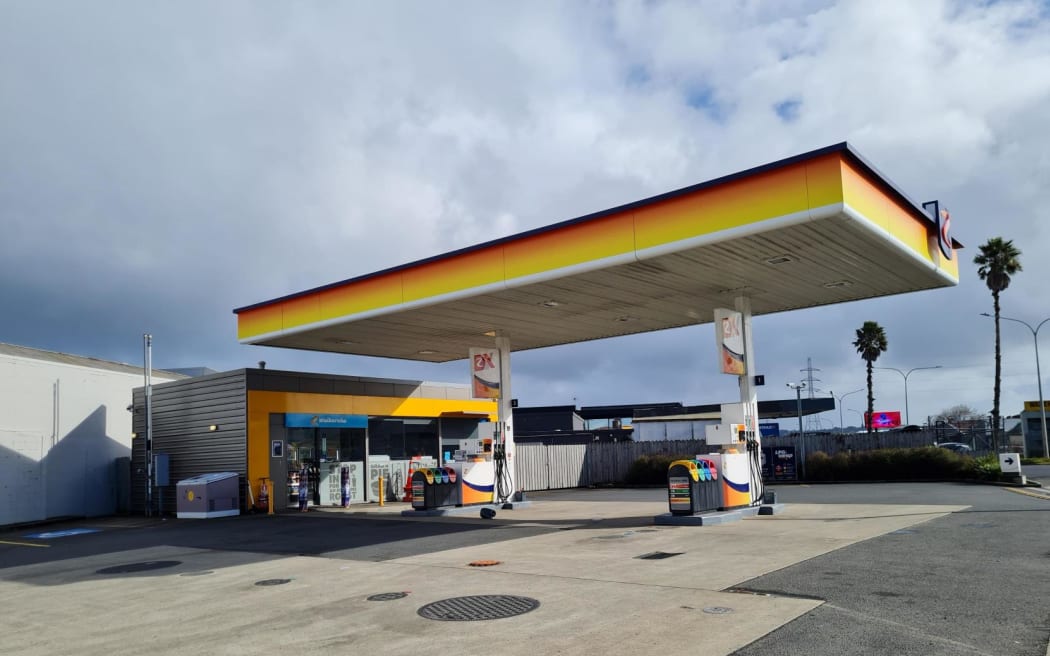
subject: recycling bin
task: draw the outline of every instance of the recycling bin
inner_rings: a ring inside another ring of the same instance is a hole
[[[705,476],[700,484],[702,511],[719,510],[723,505],[722,483],[719,479],[717,465],[713,459],[705,458],[698,458],[697,462],[704,472]]]
[[[700,471],[697,462],[693,460],[679,460],[671,463],[668,472],[668,498],[670,512],[674,515],[692,515],[700,512]]]
[[[418,469],[413,472],[411,481],[412,499],[412,505],[413,509],[418,509],[422,510],[427,508],[426,501],[427,477],[423,469]]]

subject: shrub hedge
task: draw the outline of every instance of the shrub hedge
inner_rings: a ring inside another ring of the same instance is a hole
[[[997,478],[999,474],[998,461],[991,462],[995,469],[988,467],[984,460],[956,453],[950,450],[936,447],[892,448],[850,453],[840,452],[831,457],[820,450],[811,454],[806,458],[806,479],[816,481],[914,480],[958,480],[980,478]]]
[[[1001,476],[997,458],[993,455],[976,458],[933,446],[916,448],[891,448],[850,453],[840,452],[832,456],[822,451],[813,452],[806,459],[806,480],[815,481],[929,480],[997,480]],[[673,461],[693,458],[694,454],[671,455],[667,454],[642,455],[634,461],[627,472],[624,483],[632,485],[666,485],[668,468]]]
[[[639,456],[632,464],[625,477],[625,483],[632,485],[667,485],[668,471],[671,463],[677,460],[694,458],[695,454],[678,455],[656,454]]]

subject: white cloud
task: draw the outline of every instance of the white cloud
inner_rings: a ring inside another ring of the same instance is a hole
[[[1037,321],[1050,314],[1043,220],[1050,198],[1050,140],[1045,111],[1050,95],[1050,18],[1040,2],[897,2],[425,4],[172,5],[16,3],[6,5],[0,30],[0,206],[0,301],[11,310],[0,327],[0,339],[121,360],[136,357],[135,335],[148,329],[184,363],[232,368],[266,358],[274,365],[432,378],[461,376],[455,368],[237,347],[231,308],[595,211],[847,139],[917,201],[938,198],[952,209],[955,233],[965,244],[960,288],[757,319],[757,359],[775,397],[811,355],[827,390],[863,386],[863,364],[849,345],[855,328],[870,317],[886,326],[892,347],[881,363],[903,369],[943,363],[944,371],[917,374],[908,390],[913,419],[958,402],[991,407],[990,327],[977,313],[990,310],[990,297],[968,260],[987,237],[1002,235],[1019,243],[1025,268],[1003,296],[1004,314]],[[708,327],[517,355],[516,394],[526,403],[564,403],[570,391],[588,404],[641,400],[719,401],[734,395],[733,385],[714,371]],[[1004,326],[1004,413],[1035,395],[1029,336]],[[879,378],[879,402],[903,405],[903,385]],[[790,121],[776,112],[789,102]]]

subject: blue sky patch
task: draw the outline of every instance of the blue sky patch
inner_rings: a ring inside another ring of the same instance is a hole
[[[793,122],[798,118],[802,102],[798,100],[786,100],[774,105],[774,109],[777,115],[785,122]]]
[[[716,99],[714,90],[710,87],[706,86],[698,86],[685,89],[685,100],[687,105],[697,110],[702,112],[712,120],[719,123],[724,122],[729,113],[726,107],[720,103]]]

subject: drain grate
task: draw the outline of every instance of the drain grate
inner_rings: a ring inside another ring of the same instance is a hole
[[[446,599],[433,602],[422,607],[417,611],[420,616],[426,619],[442,621],[472,621],[502,619],[527,613],[539,607],[540,601],[526,597],[503,595],[477,595]]]
[[[596,536],[595,539],[601,539],[605,540],[614,539],[620,539],[628,537],[634,534],[634,531],[626,531],[626,532],[615,534]]]
[[[181,561],[144,561],[146,562],[133,563],[103,568],[96,571],[96,574],[108,575],[111,574],[120,574],[135,573],[156,570],[173,567],[181,564]]]
[[[685,552],[665,552],[657,551],[648,553],[635,557],[636,559],[655,560],[664,559],[680,555]]]
[[[408,592],[391,592],[387,593],[374,594],[366,598],[369,601],[391,601],[403,598],[407,596]]]
[[[703,608],[703,613],[714,614],[728,614],[733,612],[733,608],[718,606],[714,606],[712,607],[707,607]]]
[[[291,579],[283,578],[278,578],[274,579],[269,579],[257,581],[254,585],[259,586],[273,586],[286,584],[292,581]]]

